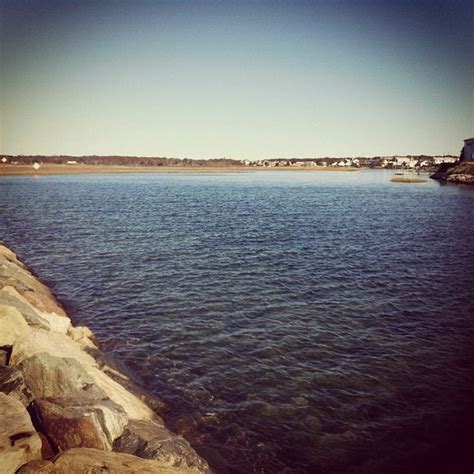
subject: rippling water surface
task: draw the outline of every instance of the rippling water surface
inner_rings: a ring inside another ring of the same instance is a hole
[[[245,174],[173,174],[16,177],[0,178],[1,237],[45,280],[68,306],[74,322],[90,325],[110,352],[117,354],[138,372],[149,388],[167,401],[171,411],[170,424],[183,432],[225,473],[454,472],[467,466],[465,455],[473,433],[474,341],[474,190],[431,182],[415,185],[390,183],[387,172],[361,171],[356,173],[308,172],[264,172]]]

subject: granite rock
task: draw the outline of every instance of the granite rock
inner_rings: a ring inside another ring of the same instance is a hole
[[[112,401],[100,390],[91,386],[72,391],[62,396],[42,398],[34,401],[34,405],[41,428],[47,434],[53,445],[57,450],[62,451],[75,447],[89,447],[104,450],[110,450],[115,439],[121,435],[128,419],[124,409]]]
[[[14,473],[22,465],[36,459],[41,459],[41,441],[32,424],[31,419],[26,409],[20,401],[13,397],[0,392],[0,450],[1,472],[5,474]]]
[[[116,439],[113,446],[114,451],[124,452],[148,459],[158,460],[164,464],[170,466],[194,469],[202,473],[209,473],[210,469],[206,462],[200,457],[183,437],[178,436],[171,432],[164,426],[151,422],[131,420],[125,428],[122,436]]]
[[[18,474],[69,474],[73,473],[82,474],[191,474],[196,474],[200,472],[193,469],[177,468],[166,466],[157,461],[142,459],[128,454],[120,453],[108,452],[87,448],[74,448],[60,454],[53,462],[43,461],[35,461],[27,464],[18,470]]]
[[[0,392],[18,399],[27,408],[33,399],[33,395],[26,384],[22,371],[14,367],[0,366]]]
[[[20,335],[28,334],[31,330],[21,313],[14,307],[0,304],[0,346],[11,346]]]

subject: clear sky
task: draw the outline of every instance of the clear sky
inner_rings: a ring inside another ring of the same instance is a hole
[[[277,1],[225,2],[177,1],[0,0],[0,152],[6,154],[134,155],[200,158],[228,157],[237,159],[274,157],[365,156],[396,154],[459,154],[463,139],[474,135],[474,15],[471,1]]]

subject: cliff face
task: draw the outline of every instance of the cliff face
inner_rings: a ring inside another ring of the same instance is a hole
[[[118,370],[114,363],[101,351],[94,335],[87,327],[75,327],[48,287],[41,283],[16,256],[13,252],[0,242],[0,461],[3,473],[135,472],[140,473],[211,473],[209,466],[184,439],[168,430],[157,411],[163,408],[163,403]]]
[[[474,185],[474,162],[470,161],[463,161],[448,165],[441,165],[437,172],[430,176],[433,180],[434,179],[450,183],[461,184],[469,184]]]

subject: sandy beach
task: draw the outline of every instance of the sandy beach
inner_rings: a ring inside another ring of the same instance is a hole
[[[333,171],[357,171],[359,168],[347,167],[260,167],[238,166],[206,167],[156,166],[127,166],[105,165],[78,165],[46,164],[42,165],[39,170],[35,170],[31,165],[18,165],[4,164],[0,166],[0,176],[31,175],[94,174],[107,174],[111,173],[115,174],[128,173],[226,173],[274,171],[310,172]]]

